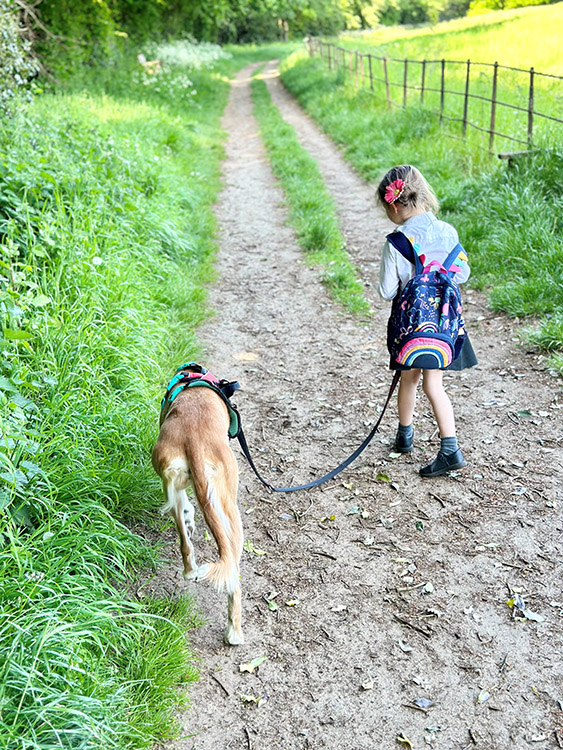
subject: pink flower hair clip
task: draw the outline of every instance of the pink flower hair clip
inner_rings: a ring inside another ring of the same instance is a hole
[[[400,179],[396,179],[387,186],[384,198],[387,203],[390,204],[394,203],[402,194],[404,190],[405,186],[404,181]]]

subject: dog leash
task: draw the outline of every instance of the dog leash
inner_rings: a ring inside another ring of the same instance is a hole
[[[334,469],[320,478],[306,484],[282,488],[277,488],[272,485],[261,477],[252,459],[242,427],[239,414],[239,430],[236,436],[238,440],[243,453],[260,482],[274,492],[290,492],[309,489],[320,485],[338,475],[360,455],[372,440],[380,425],[388,405],[391,399],[400,377],[401,371],[397,370],[394,375],[383,409],[375,425],[369,434],[362,443],[347,459]],[[231,404],[231,407],[237,411],[235,406]]]

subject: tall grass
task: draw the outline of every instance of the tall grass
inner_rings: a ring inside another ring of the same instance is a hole
[[[446,137],[436,117],[418,106],[397,111],[378,105],[367,91],[356,92],[346,81],[341,71],[331,73],[318,59],[312,60],[300,53],[289,58],[282,67],[282,80],[307,110],[345,151],[348,158],[367,179],[376,182],[388,168],[398,163],[412,163],[421,169],[435,189],[442,204],[442,215],[458,228],[462,242],[467,248],[473,272],[472,283],[478,287],[491,289],[490,298],[493,308],[517,317],[535,315],[542,321],[548,313],[558,319],[563,305],[563,228],[558,218],[563,208],[563,152],[560,146],[540,152],[509,167],[479,150]],[[563,340],[559,339],[550,348],[563,348]],[[547,318],[553,330],[560,330]]]
[[[157,565],[159,550],[125,526],[126,519],[153,519],[161,495],[148,459],[156,431],[162,383],[179,360],[198,356],[195,328],[206,313],[204,285],[213,277],[214,223],[211,207],[218,190],[223,135],[218,125],[229,87],[214,70],[184,71],[170,69],[150,82],[133,61],[108,66],[41,97],[14,120],[1,123],[0,140],[0,481],[0,746],[4,750],[144,748],[175,733],[171,715],[196,671],[185,633],[197,623],[190,598],[151,600],[134,597],[136,572]]]

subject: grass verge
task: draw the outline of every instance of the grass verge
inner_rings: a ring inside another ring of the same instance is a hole
[[[190,599],[148,599],[134,596],[136,572],[157,565],[159,550],[125,526],[127,519],[152,519],[161,495],[149,458],[157,427],[162,384],[178,361],[198,357],[195,328],[206,315],[204,286],[213,276],[215,221],[210,207],[218,193],[223,134],[218,123],[229,89],[218,72],[170,69],[150,79],[137,67],[134,55],[130,66],[125,59],[42,96],[0,127],[0,622],[0,748],[4,750],[101,749],[146,748],[176,733],[171,718],[196,670],[185,634],[198,623]]]
[[[272,102],[265,83],[255,78],[251,84],[254,109],[274,173],[278,177],[288,201],[290,212],[290,221],[296,232],[298,241],[305,251],[309,261],[323,269],[322,279],[334,297],[349,310],[357,314],[366,315],[369,311],[369,305],[363,294],[363,287],[345,250],[344,241],[339,229],[334,203],[327,192],[316,162],[299,143],[293,128],[283,120],[277,108]]]
[[[319,61],[297,52],[282,65],[282,80],[304,107],[336,142],[342,145],[349,159],[363,176],[374,183],[395,163],[412,163],[418,167],[434,187],[441,202],[443,217],[455,225],[469,254],[473,286],[489,289],[492,308],[515,317],[538,316],[541,331],[534,339],[544,349],[548,339],[551,352],[563,350],[560,311],[563,307],[563,227],[557,219],[563,208],[563,151],[560,146],[542,150],[509,168],[480,150],[446,137],[436,117],[419,107],[390,111],[376,103],[367,91],[356,92],[345,80],[342,72],[331,72]],[[552,365],[561,371],[561,357],[552,357]],[[553,335],[542,335],[546,329]]]

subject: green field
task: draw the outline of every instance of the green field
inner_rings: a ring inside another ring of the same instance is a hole
[[[491,63],[498,62],[512,67],[527,68],[534,66],[537,71],[563,75],[563,61],[561,55],[561,36],[563,32],[563,2],[550,5],[534,6],[471,16],[437,24],[417,27],[389,27],[379,26],[376,30],[359,33],[342,33],[337,42],[349,48],[355,48],[390,57],[465,60],[469,58],[480,62]]]
[[[553,5],[522,8],[509,11],[500,11],[419,28],[381,27],[374,31],[360,34],[346,34],[331,42],[344,49],[373,55],[372,64],[373,94],[381,103],[387,100],[384,65],[381,57],[386,57],[390,100],[395,108],[404,104],[405,57],[410,61],[407,67],[407,106],[419,104],[424,74],[424,106],[430,110],[440,112],[442,59],[446,60],[444,82],[446,92],[443,110],[444,117],[463,119],[467,60],[472,60],[469,75],[469,94],[479,98],[470,98],[467,116],[471,135],[484,149],[489,147],[488,131],[491,124],[491,101],[493,90],[493,63],[499,63],[496,91],[496,101],[519,106],[520,111],[497,104],[495,115],[495,131],[515,139],[496,137],[496,151],[509,151],[526,145],[528,140],[528,112],[530,85],[529,68],[535,68],[533,111],[563,119],[563,81],[538,74],[563,75],[563,66],[560,51],[560,40],[563,33],[563,2]],[[536,144],[553,143],[560,140],[563,124],[534,116],[533,137]],[[348,78],[366,86],[370,86],[368,60],[363,61],[364,75],[356,76],[356,62],[354,58]],[[461,124],[450,125],[451,132],[461,134]],[[339,65],[343,63],[342,52],[332,54]],[[506,67],[525,69],[521,73]]]

